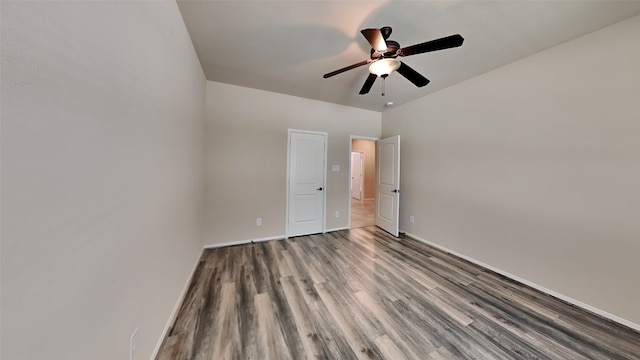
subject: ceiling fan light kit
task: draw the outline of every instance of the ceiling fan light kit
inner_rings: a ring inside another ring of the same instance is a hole
[[[369,64],[369,74],[359,93],[363,95],[368,93],[376,79],[381,76],[384,79],[392,73],[396,71],[411,82],[418,87],[422,87],[428,84],[429,80],[415,70],[404,63],[397,59],[397,57],[402,57],[461,46],[465,39],[461,35],[457,34],[421,43],[406,47],[400,47],[400,43],[388,39],[392,31],[391,27],[386,26],[379,29],[372,28],[360,30],[362,34],[365,37],[371,46],[371,55],[369,59],[348,66],[323,75],[324,78],[328,78],[358,67]]]
[[[381,77],[390,75],[394,71],[398,70],[400,66],[400,61],[396,59],[390,58],[386,58],[384,59],[378,60],[371,63],[369,67],[369,72],[376,75]]]

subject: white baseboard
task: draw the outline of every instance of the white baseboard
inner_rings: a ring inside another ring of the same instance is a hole
[[[517,276],[462,254],[456,252],[445,247],[429,241],[415,235],[405,232],[404,232],[406,236],[456,256],[511,279],[571,304],[588,311],[623,325],[638,331],[640,331],[640,325],[614,315],[602,310],[569,297]]]
[[[287,238],[286,235],[277,235],[279,236],[274,236],[255,239],[243,240],[234,241],[221,243],[209,244],[204,245],[204,249],[212,248],[216,248],[230,246],[248,244],[254,242],[261,242],[273,240],[281,240]],[[325,229],[324,232],[331,232],[350,229],[348,226],[346,227],[327,229]]]
[[[325,233],[327,232],[331,232],[344,230],[348,230],[351,228],[348,226],[346,227],[335,228],[329,229],[325,229]]]
[[[246,244],[254,242],[261,242],[273,240],[281,240],[286,238],[286,236],[284,235],[277,235],[279,236],[275,236],[260,238],[256,239],[242,240],[227,242],[222,243],[208,244],[204,246],[205,249],[212,248],[216,248],[230,246]]]
[[[254,239],[233,241],[229,242],[209,244],[204,245],[205,249],[222,247],[240,245],[258,242],[261,242],[275,240],[282,240],[287,238],[286,235],[279,235],[275,236]],[[347,227],[335,228],[331,229],[327,229],[323,232],[330,232],[350,229],[348,226]]]
[[[287,239],[286,235],[278,235],[276,236],[266,237],[254,239],[242,240],[228,242],[220,243],[208,244],[204,245],[204,249],[212,248],[216,248],[230,246],[248,244],[254,242],[261,242],[273,240],[278,240]],[[324,232],[330,232],[350,229],[348,226],[346,227],[327,229],[325,229]]]
[[[202,257],[203,250],[197,258],[195,264],[192,269],[188,276],[187,281],[182,290],[170,314],[169,319],[165,326],[157,343],[152,354],[151,360],[155,360],[157,356],[163,341],[167,335],[170,328],[174,322],[178,314],[178,312],[183,302],[193,278],[193,277]]]

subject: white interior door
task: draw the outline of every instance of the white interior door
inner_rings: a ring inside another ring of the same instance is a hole
[[[352,152],[351,161],[351,197],[360,201],[362,197],[363,168],[363,152]]]
[[[400,138],[398,134],[397,136],[381,139],[376,142],[377,149],[376,156],[376,211],[375,222],[377,226],[397,237],[399,234],[399,211],[400,191],[399,187],[400,173]]]
[[[288,219],[287,236],[294,236],[324,232],[325,195],[324,186],[326,163],[326,134],[320,133],[310,133],[289,131],[289,182]]]

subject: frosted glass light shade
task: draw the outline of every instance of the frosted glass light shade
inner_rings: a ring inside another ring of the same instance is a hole
[[[369,72],[378,76],[389,75],[400,67],[400,61],[396,59],[387,58],[376,61],[371,64],[369,68]]]

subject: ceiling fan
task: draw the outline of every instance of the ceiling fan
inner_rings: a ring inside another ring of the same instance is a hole
[[[388,25],[379,29],[373,28],[360,30],[362,34],[372,46],[370,59],[359,62],[323,75],[323,78],[328,78],[346,71],[365,65],[370,64],[369,69],[370,73],[360,91],[359,94],[363,95],[368,93],[373,85],[378,76],[385,79],[395,70],[418,87],[422,87],[428,84],[430,81],[412,68],[397,59],[397,57],[402,57],[461,46],[464,40],[463,36],[456,34],[406,47],[401,48],[399,43],[393,40],[388,40],[392,30]]]

